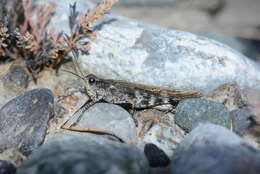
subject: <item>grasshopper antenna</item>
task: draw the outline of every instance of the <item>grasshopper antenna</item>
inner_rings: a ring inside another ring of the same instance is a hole
[[[74,67],[74,68],[76,72],[76,73],[80,74],[81,77],[84,77],[84,73],[82,72],[80,66],[79,68],[78,57],[78,53],[77,53],[73,51],[72,53],[73,55],[72,60]]]
[[[74,72],[68,70],[62,69],[60,70],[71,74],[74,75],[83,80],[85,80],[84,77],[81,76]]]

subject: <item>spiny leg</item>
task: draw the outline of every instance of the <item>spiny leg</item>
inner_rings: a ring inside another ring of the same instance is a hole
[[[85,104],[72,115],[72,116],[60,127],[64,129],[72,126],[77,124],[81,118],[84,112],[90,107],[96,103],[98,102],[92,100],[88,100]]]

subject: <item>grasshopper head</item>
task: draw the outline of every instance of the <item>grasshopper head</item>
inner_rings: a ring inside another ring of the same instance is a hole
[[[103,90],[99,88],[100,84],[99,86],[100,82],[100,79],[94,75],[92,74],[90,74],[86,76],[85,75],[84,80],[86,84],[86,89],[87,93],[91,99],[95,101],[96,100],[100,99],[102,96],[102,92]]]
[[[92,74],[86,75],[88,76],[83,77],[83,74],[80,70],[80,74],[82,74],[82,76],[79,75],[79,74],[66,70],[62,70],[64,71],[74,75],[81,79],[85,82],[85,88],[88,96],[94,101],[100,100],[104,95],[104,86],[102,82],[102,79],[100,79],[94,75]]]

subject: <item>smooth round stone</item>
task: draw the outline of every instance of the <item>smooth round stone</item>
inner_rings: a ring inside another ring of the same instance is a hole
[[[79,61],[82,69],[89,73],[92,73],[100,77],[157,86],[162,86],[185,89],[196,89],[206,93],[225,83],[236,82],[241,88],[249,88],[260,89],[260,78],[255,74],[259,74],[259,64],[249,59],[233,49],[221,43],[208,38],[196,35],[186,32],[178,30],[170,30],[158,26],[145,24],[138,21],[120,16],[112,15],[106,15],[101,20],[102,24],[98,23],[97,27],[101,29],[97,31],[98,37],[91,44],[90,55],[86,55],[79,56]]]
[[[5,88],[11,91],[16,92],[18,93],[24,91],[26,87],[27,88],[29,81],[29,76],[27,72],[26,73],[25,68],[19,65],[14,65],[16,64],[10,66],[8,73],[4,76],[3,80]]]
[[[200,123],[204,123],[207,122],[221,125],[225,127],[230,128],[231,124],[231,120],[230,117],[229,112],[226,107],[222,104],[215,102],[203,99],[185,99],[187,100],[182,100],[178,105],[176,109],[176,111],[175,120],[178,125],[184,129],[189,132],[194,128]]]
[[[155,145],[151,143],[147,144],[146,144],[144,148],[144,153],[151,167],[163,167],[167,166],[170,162],[170,160],[163,150],[160,149]]]
[[[0,145],[0,150],[4,150],[8,148],[19,148],[24,155],[28,155],[42,143],[44,139],[48,125],[48,121],[53,114],[53,96],[50,90],[42,88],[42,89],[39,88],[26,92],[10,101],[0,109]]]
[[[256,174],[260,173],[260,152],[255,149],[247,144],[238,136],[232,132],[225,128],[221,126],[212,124],[201,124],[196,128],[187,136],[185,138],[176,150],[172,158],[171,165],[172,174],[238,174]]]
[[[143,153],[135,147],[127,144],[115,142],[107,139],[99,135],[92,134],[66,131],[66,132],[52,138],[48,143],[43,145],[40,149],[32,154],[18,169],[17,174],[40,174],[44,173],[59,174],[98,174],[102,173],[111,174],[117,173],[120,174],[147,174],[149,169],[148,163]]]
[[[11,162],[3,160],[0,160],[0,174],[15,174],[16,172],[16,168]]]
[[[105,103],[98,103],[88,109],[82,116],[77,126],[79,127],[88,128],[94,128],[106,131],[111,132],[119,137],[127,143],[134,144],[136,144],[137,138],[137,129],[135,125],[134,121],[132,117],[126,110],[121,107],[117,105]]]

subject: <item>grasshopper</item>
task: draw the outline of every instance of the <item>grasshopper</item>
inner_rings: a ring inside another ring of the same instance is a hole
[[[142,84],[132,83],[116,80],[99,78],[92,74],[90,74],[84,77],[79,77],[84,80],[86,93],[89,97],[89,99],[62,127],[62,128],[70,130],[79,131],[84,131],[100,133],[108,133],[103,131],[92,129],[82,129],[74,127],[80,119],[81,115],[90,107],[96,103],[101,102],[105,102],[120,105],[129,108],[127,109],[140,110],[152,108],[155,108],[159,106],[169,105],[174,109],[180,101],[187,98],[198,98],[204,96],[201,92],[160,87],[144,85]],[[111,132],[107,134],[112,134]]]

